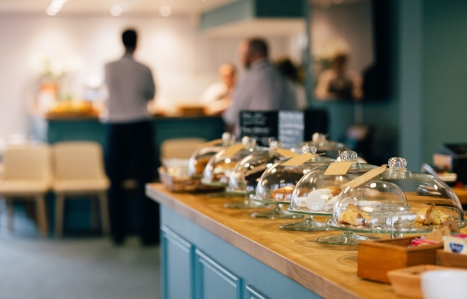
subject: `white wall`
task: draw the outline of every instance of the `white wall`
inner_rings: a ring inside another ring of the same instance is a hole
[[[159,96],[163,96],[169,102],[195,102],[207,86],[217,79],[217,66],[226,60],[238,64],[237,49],[240,38],[209,38],[198,32],[196,23],[190,17],[173,17],[169,18],[151,17],[60,16],[51,17],[45,16],[15,16],[1,15],[0,20],[0,136],[15,133],[28,133],[28,109],[32,105],[40,81],[38,75],[32,70],[31,61],[38,51],[50,55],[57,55],[63,53],[72,53],[81,57],[83,63],[79,70],[64,79],[62,93],[70,93],[76,98],[82,97],[84,88],[83,81],[86,76],[93,74],[102,74],[104,63],[121,57],[123,51],[120,40],[120,32],[127,27],[135,27],[140,33],[139,49],[136,54],[136,59],[149,65],[154,73]],[[291,39],[285,38],[269,38],[272,58],[287,55],[296,57]]]
[[[329,41],[338,38],[345,40],[348,46],[350,55],[349,68],[360,73],[374,62],[373,42],[371,2],[367,0],[348,4],[334,5],[327,9],[324,9],[318,6],[313,6],[311,15],[312,25],[311,40],[313,47],[325,44]]]

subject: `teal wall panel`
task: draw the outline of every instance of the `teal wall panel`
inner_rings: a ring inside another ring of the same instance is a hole
[[[211,28],[252,18],[255,16],[255,0],[239,0],[222,6],[207,12],[202,13],[200,20],[199,29],[204,30]]]
[[[423,15],[423,35],[423,54],[422,58],[423,68],[423,134],[424,148],[423,157],[425,161],[431,161],[431,156],[436,150],[439,144],[445,142],[458,142],[467,143],[467,92],[467,1],[451,0],[442,1],[424,0],[422,9]]]
[[[296,0],[292,1],[288,0],[255,0],[255,7],[256,17],[263,18],[273,18],[271,17],[280,18],[301,18],[304,16],[303,9],[303,4],[302,0]]]

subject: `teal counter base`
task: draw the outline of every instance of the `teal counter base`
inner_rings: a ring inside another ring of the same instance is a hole
[[[161,224],[162,274],[163,280],[162,288],[163,299],[289,299],[298,299],[305,298],[309,299],[322,298],[311,291],[209,232],[165,206],[161,204]]]

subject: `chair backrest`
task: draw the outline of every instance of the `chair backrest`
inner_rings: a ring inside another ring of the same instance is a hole
[[[193,153],[198,147],[200,145],[206,142],[206,140],[201,138],[178,138],[176,139],[169,139],[162,142],[161,147],[161,157],[165,159],[174,158],[185,159],[189,159]]]
[[[51,157],[49,145],[38,145],[36,146],[28,145],[22,146],[12,146],[5,149],[3,160],[4,162],[3,180],[45,180],[50,181],[52,177],[51,164]]]
[[[53,162],[55,179],[60,180],[70,180],[93,179],[105,178],[102,147],[99,143],[87,141],[79,142],[71,141],[73,142],[60,142],[55,144],[53,148]]]

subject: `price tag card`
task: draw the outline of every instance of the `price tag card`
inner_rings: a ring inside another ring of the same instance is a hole
[[[277,149],[276,152],[280,154],[282,156],[288,158],[292,158],[297,156],[298,154],[290,150],[279,148],[281,149]]]
[[[231,147],[226,148],[222,156],[231,157],[237,153],[244,148],[243,144],[241,143],[230,146]]]
[[[343,187],[348,187],[355,188],[363,184],[372,179],[378,175],[382,173],[387,169],[387,165],[385,164],[377,168],[375,168],[369,171],[355,179],[343,185]]]
[[[312,158],[313,158],[314,155],[310,154],[304,154],[300,155],[296,155],[289,160],[283,163],[282,165],[285,166],[298,166],[303,164]]]
[[[217,144],[222,143],[222,139],[216,139],[211,141],[198,145],[200,146],[197,147],[206,147],[213,146]]]
[[[324,174],[325,175],[346,175],[353,162],[349,161],[341,161],[339,162],[335,162],[330,164]]]

